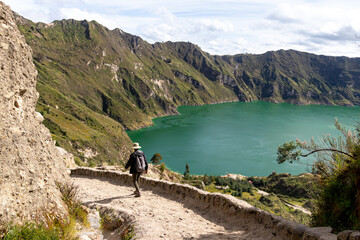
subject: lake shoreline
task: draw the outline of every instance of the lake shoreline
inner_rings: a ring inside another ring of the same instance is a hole
[[[134,131],[127,131],[128,136],[135,142],[139,142],[143,147],[145,153],[151,156],[156,153],[160,153],[164,158],[167,166],[177,172],[185,171],[185,164],[189,163],[190,168],[194,174],[199,175],[210,174],[223,175],[228,172],[249,176],[267,176],[274,171],[298,174],[312,170],[309,157],[300,163],[278,165],[276,161],[277,157],[276,152],[279,145],[295,139],[308,140],[313,136],[317,140],[321,139],[323,134],[330,134],[336,137],[338,133],[334,126],[335,116],[346,126],[354,126],[360,115],[359,106],[352,107],[315,105],[296,105],[289,103],[276,104],[262,101],[253,101],[251,102],[229,102],[222,104],[212,104],[192,106],[180,106],[178,109],[181,115],[167,116],[153,119],[153,126]]]
[[[307,103],[299,102],[301,103],[283,102],[271,101],[259,100],[243,101],[237,100],[239,101],[233,100],[235,101],[222,101],[211,103],[200,104],[186,105],[180,105],[176,107],[177,114],[166,114],[158,116],[152,117],[151,119],[152,123],[154,119],[162,118],[172,116],[182,115],[181,114],[178,109],[181,107],[194,106],[209,106],[213,105],[231,103],[239,103],[237,102],[244,103],[251,103],[262,102],[278,104],[288,104],[298,106],[330,106],[349,107],[353,107],[360,106],[360,105],[349,104],[341,105],[330,104],[316,103]],[[132,130],[126,130],[126,132],[136,131],[141,129],[146,128],[153,126],[154,126],[153,122],[152,124],[145,125],[134,129]]]

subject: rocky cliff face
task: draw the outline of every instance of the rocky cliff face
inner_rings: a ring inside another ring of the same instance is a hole
[[[49,131],[42,123],[43,117],[34,110],[39,96],[36,90],[36,82],[37,72],[33,63],[31,48],[27,45],[24,38],[20,33],[14,20],[12,12],[8,6],[0,1],[0,131],[0,224],[11,221],[13,223],[21,223],[25,221],[41,221],[44,210],[62,214],[66,212],[59,193],[54,181],[66,181],[68,177],[64,159],[56,148]]]

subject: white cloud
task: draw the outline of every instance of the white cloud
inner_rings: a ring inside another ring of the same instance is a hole
[[[201,30],[218,32],[222,32],[226,33],[235,31],[234,30],[234,27],[232,23],[229,21],[223,21],[216,19],[202,19],[198,22],[194,24],[197,24],[200,31]]]
[[[228,40],[230,39],[218,37],[213,39],[209,41],[207,46],[203,49],[206,51],[214,53],[212,54],[221,55],[225,55],[237,53],[245,53],[250,52],[248,48],[249,44],[246,40],[241,38]]]
[[[60,8],[59,10],[61,18],[65,19],[86,20],[90,20],[88,21],[94,20],[106,26],[111,29],[112,29],[116,28],[118,24],[117,25],[116,19],[96,13],[83,11],[77,8]]]
[[[175,14],[174,14],[166,8],[164,7],[160,7],[155,13],[156,15],[161,16],[162,19],[167,21],[168,22],[174,22],[176,21],[176,17]]]
[[[207,40],[213,35],[226,33],[233,32],[234,28],[231,22],[227,21],[222,21],[218,19],[210,19],[200,18],[202,19],[193,18],[193,19],[177,17],[174,13],[170,12],[167,8],[161,7],[155,11],[157,17],[153,19],[148,23],[144,25],[139,26],[136,33],[146,38],[149,42],[164,41],[191,41],[195,43],[199,43],[199,40],[205,36]]]
[[[324,2],[326,1],[314,1],[312,2],[300,2],[296,7],[287,3],[279,5],[270,12],[266,19],[269,21],[268,27],[282,33],[283,39],[279,39],[281,45],[295,48],[299,50],[309,51],[320,54],[342,55],[353,56],[359,56],[360,49],[356,49],[354,34],[359,31],[360,23],[360,18],[358,13],[360,10],[360,3],[349,1],[345,1],[340,4],[334,1]]]
[[[18,13],[34,21],[50,22],[56,19],[69,18],[80,20],[95,20],[111,29],[118,28],[130,33],[138,35],[150,42],[161,41],[189,41],[194,43],[213,54],[234,54],[246,52],[259,53],[271,50],[286,49],[293,49],[321,54],[360,56],[360,50],[355,43],[355,34],[360,35],[360,2],[353,0],[319,0],[315,1],[301,0],[294,1],[280,0],[176,0],[169,1],[157,0],[133,0],[129,1],[97,0],[4,0]]]
[[[158,25],[148,25],[140,29],[140,32],[151,42],[169,41],[175,38],[178,33],[178,32],[174,27],[167,24],[160,24]]]

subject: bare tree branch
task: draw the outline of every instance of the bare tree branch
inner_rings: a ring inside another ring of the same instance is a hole
[[[344,152],[340,150],[334,149],[316,149],[318,150],[314,150],[306,154],[302,154],[299,156],[304,157],[306,157],[314,153],[322,151],[331,151],[346,155],[347,156],[353,159],[356,159],[353,156],[348,153]]]

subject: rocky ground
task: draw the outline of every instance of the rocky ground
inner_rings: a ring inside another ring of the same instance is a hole
[[[269,236],[253,225],[244,225],[240,226],[229,221],[219,213],[210,212],[208,209],[202,209],[177,199],[176,201],[160,193],[147,189],[143,189],[141,198],[135,198],[133,193],[134,189],[132,186],[122,185],[114,181],[109,180],[78,176],[72,178],[79,189],[79,196],[85,205],[89,205],[95,203],[108,206],[115,209],[120,209],[127,212],[131,215],[135,216],[135,220],[137,224],[138,239],[213,239],[273,239],[275,236]]]

